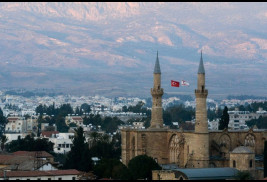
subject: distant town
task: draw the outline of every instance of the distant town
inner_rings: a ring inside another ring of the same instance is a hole
[[[1,140],[2,152],[8,152],[1,157],[13,156],[14,160],[19,156],[31,156],[31,158],[24,159],[19,162],[12,162],[13,159],[8,162],[0,160],[0,165],[5,165],[4,171],[16,166],[25,165],[25,160],[28,160],[34,170],[43,171],[39,176],[46,175],[45,170],[61,170],[63,175],[71,173],[73,179],[95,179],[100,177],[91,172],[89,176],[83,175],[76,170],[70,171],[66,170],[66,157],[73,147],[73,142],[78,128],[82,127],[85,139],[91,149],[95,145],[96,135],[99,136],[97,140],[102,141],[101,137],[105,136],[108,142],[118,146],[118,153],[116,157],[120,159],[120,130],[125,128],[134,129],[145,129],[149,126],[152,103],[151,98],[123,97],[108,98],[100,95],[90,96],[77,96],[60,94],[40,95],[25,91],[20,93],[12,91],[0,91],[0,104],[2,116],[1,123],[1,134],[5,139]],[[267,112],[261,104],[266,104],[266,98],[248,97],[250,96],[234,97],[229,96],[228,99],[220,100],[207,99],[208,121],[208,129],[213,131],[219,130],[219,124],[223,110],[228,107],[229,121],[228,129],[233,130],[247,130],[251,127],[255,128],[255,124],[248,126],[247,122],[266,116]],[[194,114],[196,103],[190,96],[180,96],[170,96],[162,99],[164,125],[169,125],[170,128],[186,130],[194,130],[195,121]],[[49,151],[31,152],[18,149],[14,149],[18,140],[29,140],[30,136],[35,139],[44,139],[50,142],[54,146],[50,149],[53,155],[49,154]],[[96,154],[91,156],[91,160],[95,166],[102,157]],[[244,109],[248,106],[255,104],[259,104],[256,112]],[[188,113],[190,116],[183,116],[184,114],[179,114],[179,108],[182,113]],[[60,178],[57,173],[53,173],[54,177]]]

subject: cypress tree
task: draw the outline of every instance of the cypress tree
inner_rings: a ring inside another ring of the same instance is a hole
[[[219,130],[222,130],[226,128],[227,129],[228,129],[229,119],[228,109],[226,105],[223,111],[223,113],[219,122]]]
[[[76,133],[75,137],[73,141],[73,146],[67,156],[64,166],[65,169],[78,169],[76,170],[87,172],[91,170],[93,165],[87,142],[86,144],[85,142],[85,138],[83,132],[83,128],[79,127],[76,131]]]

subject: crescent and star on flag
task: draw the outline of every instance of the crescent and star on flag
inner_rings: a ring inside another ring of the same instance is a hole
[[[178,81],[171,80],[171,85],[172,87],[180,87],[180,84],[181,86],[188,86],[191,85],[187,82],[183,80],[181,82]],[[180,83],[181,83],[181,84]]]

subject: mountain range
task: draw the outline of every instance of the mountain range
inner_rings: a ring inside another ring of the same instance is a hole
[[[213,98],[231,95],[252,95],[267,96],[267,7],[266,2],[151,2],[0,2],[0,89],[13,88],[22,88],[31,89],[42,88],[51,89],[70,94],[77,94],[115,96],[130,96],[149,97],[153,82],[153,70],[158,50],[162,76],[162,83],[165,93],[193,95],[197,80],[197,71],[200,58],[200,53],[202,49],[206,76],[206,86],[209,91],[209,97]],[[170,80],[184,80],[190,83],[189,87],[174,88],[170,86]]]

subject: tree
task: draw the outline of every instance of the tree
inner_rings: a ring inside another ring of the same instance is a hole
[[[7,121],[6,117],[3,116],[3,112],[1,108],[0,109],[0,135],[1,137],[4,130],[5,126],[7,122]]]
[[[22,151],[44,151],[49,152],[49,153],[53,151],[53,149],[54,143],[53,143],[49,141],[45,138],[41,139],[39,138],[35,140],[32,136],[28,135],[23,139],[22,140],[19,136],[18,140],[15,140],[11,142],[6,145],[7,151],[13,153],[11,152]]]
[[[66,160],[64,164],[64,168],[67,169],[78,169],[76,170],[87,172],[91,170],[93,165],[93,163],[91,159],[91,155],[88,147],[88,143],[85,142],[85,139],[83,129],[82,127],[78,127],[80,128],[76,129],[76,133],[73,141],[73,145],[70,152],[67,155]]]
[[[234,178],[237,180],[253,180],[254,179],[250,173],[249,171],[238,171]]]
[[[2,135],[1,138],[1,149],[3,152],[5,148],[5,144],[8,140],[8,139],[5,135]]]
[[[193,117],[195,112],[194,111],[193,109],[189,107],[190,108],[185,108],[184,105],[180,104],[181,105],[177,105],[169,107],[164,111],[165,115],[164,113],[163,117],[164,115],[163,120],[165,116],[168,112],[169,114],[169,119],[171,119],[171,122],[179,122],[180,125],[183,122],[187,121],[191,121]]]
[[[172,121],[171,114],[167,112],[163,111],[163,120],[165,125],[167,125],[171,126],[172,125]]]
[[[80,108],[80,110],[86,113],[90,113],[91,111],[91,106],[86,103],[83,103]]]
[[[133,176],[132,176],[134,180],[141,179],[145,179],[152,180],[152,170],[160,170],[161,168],[158,164],[153,158],[146,155],[140,155],[131,159],[128,164],[128,168],[131,172]]]
[[[247,121],[246,120],[246,124],[250,127],[254,127],[252,126],[256,125],[258,129],[267,129],[267,117],[262,117],[261,115],[258,119],[254,119]]]
[[[222,130],[226,128],[227,129],[228,129],[229,119],[228,109],[226,105],[223,111],[223,113],[219,122],[219,130]]]
[[[123,106],[122,108],[122,112],[128,112],[128,110],[127,106]]]
[[[103,160],[102,158],[94,168],[94,172],[98,177],[99,178],[108,178],[124,180],[130,180],[131,178],[131,174],[128,168],[121,162],[117,159],[110,159],[104,158]]]
[[[69,128],[66,124],[65,121],[64,117],[60,116],[57,116],[56,121],[57,130],[60,132],[64,132],[62,133],[67,132],[68,132]]]

